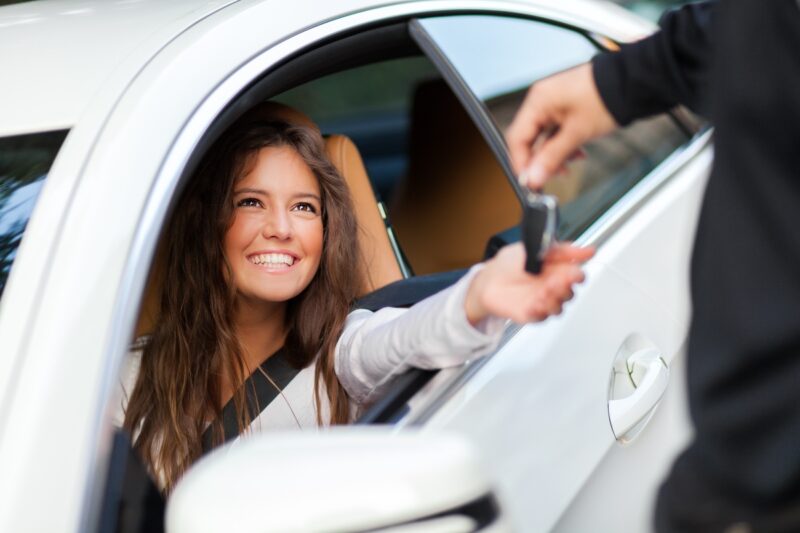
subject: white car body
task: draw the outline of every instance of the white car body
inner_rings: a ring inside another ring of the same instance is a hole
[[[451,10],[508,13],[553,20],[625,42],[652,32],[652,26],[616,7],[591,1],[434,0],[384,3],[367,0],[285,3],[270,1],[75,1],[27,3],[0,9],[0,137],[63,128],[70,130],[44,185],[15,260],[0,309],[0,531],[89,531],[95,523],[113,428],[107,411],[130,336],[158,234],[182,169],[201,136],[232,98],[255,78],[295,51],[343,30],[373,21]],[[707,133],[657,168],[583,235],[580,242],[600,244],[597,255],[587,266],[587,280],[563,316],[516,331],[499,352],[446,393],[424,401],[416,423],[457,432],[475,444],[513,526],[520,531],[646,531],[656,486],[689,434],[681,380],[683,352],[689,316],[688,261],[697,213],[712,155]],[[652,420],[637,439],[625,446],[616,440],[608,420],[609,382],[615,356],[632,337],[658,349],[671,369],[671,384]]]

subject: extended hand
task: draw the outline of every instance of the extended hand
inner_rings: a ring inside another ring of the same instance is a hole
[[[617,125],[603,103],[595,85],[591,64],[585,64],[537,82],[530,88],[523,103],[505,134],[515,172],[523,176],[529,188],[536,189],[541,188],[547,180],[561,169],[569,157],[579,149],[582,144],[591,139],[612,131]]]
[[[572,298],[574,285],[584,280],[581,264],[593,256],[594,248],[581,248],[566,244],[558,244],[549,250],[545,258],[542,271],[539,275],[533,275],[525,271],[525,248],[520,242],[501,249],[472,280],[465,299],[465,309],[469,322],[474,325],[490,315],[508,318],[517,323],[535,322],[561,313],[563,303]]]

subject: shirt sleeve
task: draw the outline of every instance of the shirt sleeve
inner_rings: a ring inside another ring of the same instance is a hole
[[[712,21],[717,2],[703,2],[684,6],[666,13],[660,21],[660,30],[651,36],[635,43],[622,45],[620,52],[599,54],[593,58],[592,65],[594,77],[600,95],[611,114],[620,125],[626,125],[636,119],[667,111],[677,105],[684,105],[707,118],[710,114],[710,92],[712,45]]]
[[[393,377],[413,367],[432,369],[459,365],[493,351],[498,344],[506,323],[505,319],[490,316],[475,327],[468,322],[464,308],[464,299],[470,282],[482,265],[477,265],[454,285],[417,303],[409,309],[385,308],[378,311],[356,310],[349,315],[343,332],[337,344],[335,356],[335,370],[340,381],[352,399],[359,404],[365,404],[379,397],[382,386],[388,384]]]

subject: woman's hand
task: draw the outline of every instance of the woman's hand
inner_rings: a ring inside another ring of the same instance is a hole
[[[503,247],[495,257],[486,262],[485,267],[473,278],[467,292],[464,303],[467,319],[474,326],[489,315],[508,318],[517,323],[535,322],[561,313],[563,303],[572,298],[574,285],[585,280],[581,265],[594,255],[594,248],[581,248],[568,244],[557,244],[548,251],[540,274],[532,275],[524,270],[526,254],[522,242]]]

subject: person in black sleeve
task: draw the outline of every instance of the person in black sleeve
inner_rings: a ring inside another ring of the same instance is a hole
[[[541,186],[583,142],[635,120],[682,104],[710,119],[715,127],[715,160],[702,207],[691,266],[693,315],[689,336],[688,377],[690,413],[696,430],[695,439],[677,460],[659,493],[655,519],[657,531],[800,532],[800,5],[797,0],[723,0],[688,5],[664,15],[659,32],[614,54],[601,54],[589,63],[534,84],[506,134],[513,164],[533,189]]]

